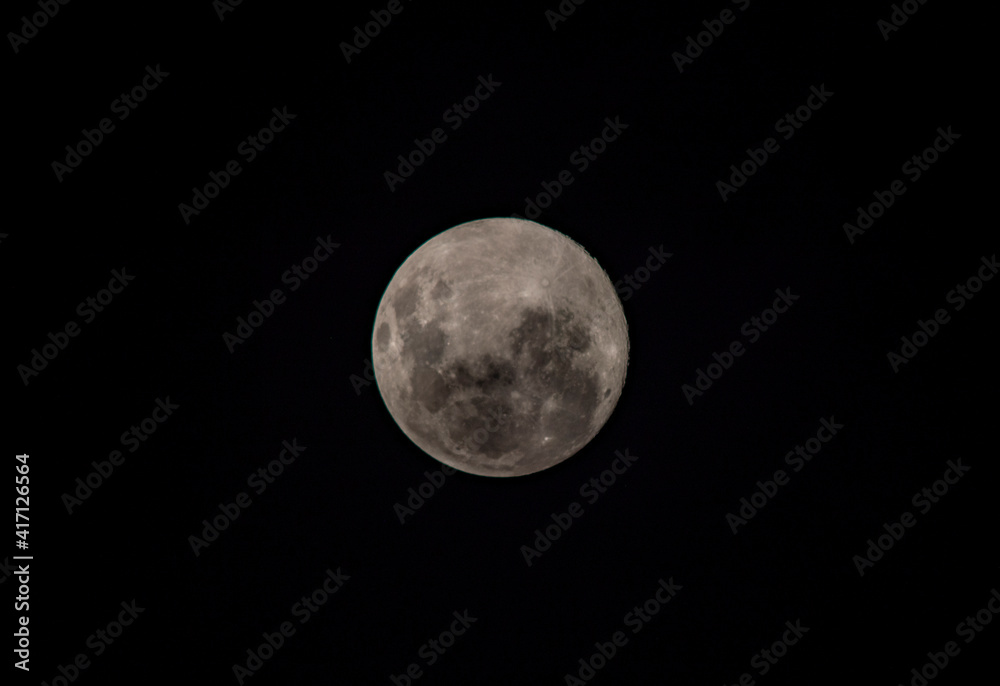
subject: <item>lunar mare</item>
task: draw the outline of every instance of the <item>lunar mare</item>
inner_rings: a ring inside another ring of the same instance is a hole
[[[373,332],[373,366],[379,391],[393,419],[417,446],[441,462],[468,473],[500,477],[524,475],[546,469],[572,456],[594,437],[612,413],[623,388],[628,358],[627,325],[620,301],[606,273],[583,248],[567,236],[533,222],[511,218],[489,218],[462,224],[435,236],[412,253],[394,275],[380,303]]]

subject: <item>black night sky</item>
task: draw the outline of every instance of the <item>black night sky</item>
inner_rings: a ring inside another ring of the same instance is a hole
[[[13,682],[54,686],[132,683],[453,685],[968,684],[996,668],[1000,575],[996,545],[996,242],[993,237],[991,132],[976,115],[993,110],[984,66],[992,25],[977,10],[935,2],[776,5],[755,0],[667,3],[348,3],[200,2],[181,5],[17,0],[6,7],[9,212],[0,233],[7,371],[2,443],[31,507],[0,556],[0,586],[12,605],[8,637],[28,618],[29,673],[12,665]],[[398,266],[430,237],[469,220],[515,215],[531,217],[582,244],[618,286],[629,328],[630,358],[624,391],[610,420],[584,450],[549,470],[511,480],[447,474],[403,434],[385,407],[368,368],[376,307]],[[13,556],[33,557],[21,581]]]

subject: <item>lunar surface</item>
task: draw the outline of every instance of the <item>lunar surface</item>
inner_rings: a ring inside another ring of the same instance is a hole
[[[597,434],[615,407],[624,384],[628,355],[627,326],[621,304],[607,274],[579,244],[562,234],[534,222],[510,218],[489,218],[462,224],[433,237],[411,254],[394,275],[378,307],[373,335],[373,366],[379,391],[394,420],[418,447],[441,462],[471,474],[500,477],[527,475],[550,467],[575,454]]]

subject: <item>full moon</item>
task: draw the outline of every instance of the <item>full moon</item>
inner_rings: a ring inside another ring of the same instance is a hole
[[[434,236],[409,256],[393,276],[378,306],[373,335],[373,366],[379,392],[395,422],[418,447],[442,463],[471,474],[500,477],[522,476],[553,467],[582,449],[605,424],[620,397],[626,374],[629,345],[624,311],[612,283],[597,261],[571,238],[534,222],[511,218],[488,218],[465,223]]]

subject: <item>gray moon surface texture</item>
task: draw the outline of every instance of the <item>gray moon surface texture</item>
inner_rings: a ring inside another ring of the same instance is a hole
[[[465,223],[434,236],[409,256],[393,276],[378,307],[373,334],[373,368],[381,397],[400,428],[423,451],[445,464],[471,474],[499,477],[520,476],[544,470],[574,455],[596,435],[612,413],[624,386],[629,348],[627,325],[619,298],[607,274],[583,248],[567,236],[534,222],[512,218],[488,218]]]

